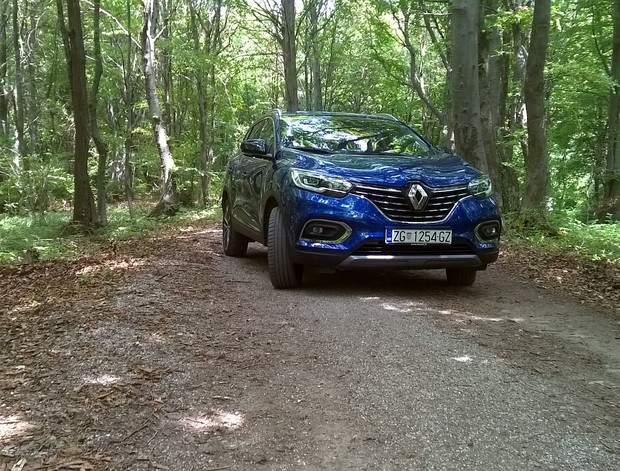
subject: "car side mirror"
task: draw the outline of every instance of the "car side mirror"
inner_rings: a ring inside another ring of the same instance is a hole
[[[270,155],[267,151],[267,145],[264,139],[249,139],[241,142],[241,151],[246,154],[262,157],[269,157]]]

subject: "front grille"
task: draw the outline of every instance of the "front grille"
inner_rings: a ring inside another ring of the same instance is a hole
[[[466,185],[435,188],[425,187],[430,196],[426,206],[422,211],[415,211],[406,195],[409,186],[399,188],[380,186],[356,184],[351,193],[367,198],[371,201],[389,218],[393,220],[407,222],[438,222],[446,218],[457,202],[470,195]]]
[[[390,255],[395,256],[402,255],[406,256],[425,255],[429,256],[438,255],[470,255],[475,253],[469,246],[464,244],[440,245],[411,245],[389,244],[382,242],[368,243],[359,247],[352,255],[362,256],[375,255]]]

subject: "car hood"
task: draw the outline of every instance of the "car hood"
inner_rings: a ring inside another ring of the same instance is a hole
[[[321,155],[300,151],[292,151],[287,153],[293,167],[318,171],[343,178],[355,183],[360,183],[393,186],[401,186],[410,181],[419,181],[433,187],[467,184],[471,179],[478,176],[482,173],[458,157],[448,154],[438,155],[431,158],[399,155],[366,154],[362,155],[356,154]]]

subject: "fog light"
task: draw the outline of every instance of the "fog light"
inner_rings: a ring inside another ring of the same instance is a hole
[[[488,241],[498,239],[500,235],[501,231],[501,226],[499,221],[491,221],[480,224],[476,229],[476,233],[479,239],[484,241]]]
[[[339,222],[322,220],[312,220],[307,222],[302,231],[301,238],[302,239],[314,242],[339,243],[345,240],[351,234],[351,230],[348,225]]]

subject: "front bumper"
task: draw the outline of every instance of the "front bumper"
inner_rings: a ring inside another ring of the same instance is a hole
[[[495,201],[491,198],[480,200],[470,197],[460,200],[445,220],[434,223],[407,223],[394,221],[386,217],[371,201],[357,195],[348,195],[343,198],[328,197],[296,188],[295,205],[288,214],[291,231],[290,236],[295,242],[292,248],[293,261],[300,264],[348,269],[431,269],[454,268],[484,269],[488,264],[497,260],[499,252],[499,239],[492,241],[480,241],[474,230],[477,225],[486,221],[501,220]],[[386,228],[429,229],[451,229],[453,234],[453,245],[391,245],[384,242]],[[312,219],[329,220],[344,223],[352,230],[346,239],[337,243],[331,243],[302,239],[301,235],[304,225]]]
[[[347,269],[429,269],[458,268],[485,269],[488,264],[496,261],[499,254],[499,247],[493,249],[470,253],[450,254],[435,253],[409,254],[404,255],[398,254],[368,254],[361,250],[355,250],[350,253],[323,251],[314,251],[295,249],[293,256],[295,263],[306,265],[329,267]]]

